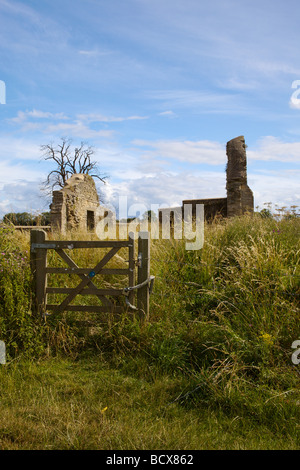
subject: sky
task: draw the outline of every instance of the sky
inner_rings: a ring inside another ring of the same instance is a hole
[[[240,135],[244,135],[247,146],[248,182],[254,194],[254,206],[260,211],[268,203],[280,207],[300,206],[300,3],[296,0],[209,0],[22,0],[0,0],[0,217],[9,212],[40,212],[49,210],[49,201],[41,190],[42,183],[54,166],[42,159],[41,146],[50,143],[55,146],[64,138],[71,139],[75,148],[82,141],[94,147],[96,160],[102,174],[108,176],[106,184],[96,184],[105,204],[117,207],[119,197],[127,197],[129,206],[133,204],[176,206],[186,199],[197,198],[226,197],[226,142]]]

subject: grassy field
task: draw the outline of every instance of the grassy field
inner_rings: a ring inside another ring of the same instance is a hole
[[[7,344],[7,364],[0,366],[0,449],[73,449],[134,450],[251,449],[299,449],[300,413],[300,366],[292,362],[292,343],[300,338],[299,300],[300,296],[300,218],[284,217],[280,220],[256,214],[230,220],[220,220],[205,227],[205,243],[201,250],[187,252],[183,241],[153,240],[151,244],[151,274],[156,275],[154,291],[151,296],[150,318],[142,324],[131,315],[123,314],[118,322],[110,319],[102,324],[96,315],[79,315],[72,313],[48,317],[45,322],[32,314],[31,276],[29,266],[29,235],[6,227],[0,228],[0,337]],[[78,250],[76,261],[82,268],[95,259],[95,253]],[[110,275],[102,285],[123,286],[126,281]],[[119,268],[126,264],[126,254],[121,252],[116,262]],[[50,281],[52,286],[58,286],[65,281],[58,274]],[[70,287],[77,281],[70,276]],[[58,262],[51,258],[50,263]]]

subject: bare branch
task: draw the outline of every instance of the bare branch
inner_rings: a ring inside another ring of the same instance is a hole
[[[55,168],[48,175],[43,184],[45,186],[43,190],[50,192],[56,187],[63,188],[67,180],[71,175],[79,173],[88,174],[104,183],[108,176],[100,175],[100,174],[97,162],[92,160],[95,154],[94,148],[86,143],[82,141],[79,147],[75,147],[73,151],[71,147],[72,141],[66,138],[62,138],[60,143],[55,148],[52,143],[41,146],[42,158],[47,161],[53,161],[55,164]]]

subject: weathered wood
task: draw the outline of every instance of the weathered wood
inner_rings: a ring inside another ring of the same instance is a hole
[[[38,225],[32,226],[20,226],[14,225],[14,229],[17,230],[44,230],[51,231],[51,226],[36,226]]]
[[[135,284],[135,244],[134,235],[131,231],[129,234],[129,243],[130,241],[129,248],[129,287],[133,287]],[[135,296],[135,292],[132,290],[129,294],[129,301],[131,305],[134,305]]]
[[[87,275],[76,288],[72,289],[72,293],[70,293],[58,307],[56,312],[59,313],[63,311],[76,296],[91,280]],[[116,254],[119,249],[119,247],[113,247],[103,258],[95,267],[92,271],[93,271],[95,275],[99,272],[106,263]]]
[[[57,268],[53,267],[51,268],[46,267],[46,273],[53,274],[53,273],[60,274],[88,274],[91,272],[91,268],[65,268],[61,267]],[[104,275],[128,275],[130,274],[129,269],[123,268],[125,269],[120,269],[114,268],[116,269],[103,268],[99,274]]]
[[[77,292],[76,296],[77,295],[94,295],[101,296],[105,295],[118,296],[122,295],[123,291],[122,289],[109,289],[87,288],[87,287]],[[75,288],[71,288],[63,287],[64,288],[56,287],[47,287],[45,291],[49,294],[71,294],[73,293]]]
[[[64,240],[60,240],[58,241],[50,241],[43,244],[45,249],[70,249],[70,250],[82,248],[97,248],[128,247],[128,240],[96,241],[84,241],[72,240],[68,241]]]
[[[57,249],[56,251],[59,256],[67,263],[67,265],[71,267],[71,269],[80,269],[74,261],[61,249]],[[102,296],[98,296],[101,301],[102,301],[104,305],[110,306],[111,304],[111,302],[109,300]],[[82,280],[86,278],[87,277],[83,274],[78,273],[78,275]],[[95,288],[97,288],[96,287],[92,281],[90,281],[91,286]],[[90,268],[88,271],[90,272]]]
[[[33,290],[35,293],[35,301],[34,307],[35,313],[40,314],[45,314],[45,305],[47,301],[47,296],[46,292],[47,280],[46,270],[47,264],[47,251],[42,249],[38,249],[30,252],[30,260],[31,268],[33,276]],[[45,242],[46,238],[46,233],[42,230],[32,230],[30,233],[31,247],[33,243],[34,244],[41,244]]]
[[[102,313],[100,312],[109,313],[123,313],[125,309],[121,306],[112,306],[109,311],[106,306],[94,306],[74,305],[69,305],[63,310],[68,311],[74,311],[89,312]],[[47,310],[56,312],[57,306],[58,305],[53,304],[47,304],[46,306]]]
[[[57,241],[47,241],[45,232],[38,230],[31,230],[31,267],[34,274],[34,287],[36,295],[36,310],[43,313],[47,310],[51,310],[57,313],[68,311],[119,313],[126,311],[126,306],[114,305],[112,299],[108,299],[104,296],[119,296],[123,295],[123,289],[100,289],[92,281],[97,274],[106,275],[128,275],[128,287],[135,287],[135,245],[134,234],[129,234],[128,241]],[[79,268],[76,264],[64,250],[71,250],[78,248],[111,248],[94,268]],[[141,261],[138,271],[138,285],[148,279],[150,275],[150,255],[149,232],[142,232],[139,237],[138,248]],[[137,304],[141,319],[149,315],[149,287],[147,283],[143,288],[130,290],[129,297],[130,304],[134,305],[135,294],[137,293]],[[47,287],[47,274],[74,274],[80,277],[81,281],[75,288],[63,287]],[[109,261],[122,247],[129,247],[129,264],[128,269],[108,268],[104,267]],[[96,295],[103,305],[88,306],[80,305],[69,305],[77,295]],[[47,267],[47,249],[54,249],[67,265],[66,267]],[[68,294],[61,304],[47,304],[47,294]]]
[[[150,253],[149,232],[140,232],[138,240],[138,253],[140,261],[138,268],[138,285],[149,279],[150,275]],[[137,290],[137,307],[139,310],[141,319],[143,318],[147,318],[149,314],[149,286],[145,285]]]

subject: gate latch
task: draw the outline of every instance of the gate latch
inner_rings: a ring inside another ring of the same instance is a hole
[[[142,253],[139,253],[136,261],[135,262],[136,266],[140,268],[142,267]]]

